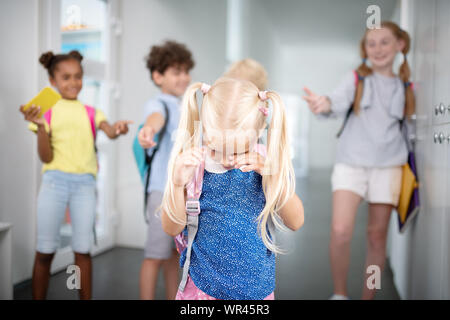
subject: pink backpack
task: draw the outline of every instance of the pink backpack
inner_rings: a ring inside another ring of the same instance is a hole
[[[86,105],[83,107],[85,107],[88,117],[90,121],[92,133],[93,133],[94,143],[96,139],[96,135],[95,116],[95,112],[96,114],[95,108],[94,108],[90,106]],[[44,117],[50,127],[51,124],[52,112],[52,109],[49,109],[44,115]]]

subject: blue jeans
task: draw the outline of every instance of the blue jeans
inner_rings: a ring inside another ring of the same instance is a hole
[[[64,219],[67,206],[69,207],[71,220],[72,232],[72,248],[74,252],[81,253],[89,253],[93,242],[93,230],[95,221],[96,209],[96,181],[93,175],[89,174],[73,174],[51,169],[43,174],[42,182],[38,198],[37,213],[37,251],[43,253],[54,253],[58,249],[60,242],[60,229]]]

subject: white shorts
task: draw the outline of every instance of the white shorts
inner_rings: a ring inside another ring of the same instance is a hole
[[[353,166],[341,163],[338,163],[334,166],[331,180],[333,192],[337,190],[348,190],[356,193],[370,203],[376,203],[391,204],[396,207],[398,204],[401,187],[402,173],[402,166],[382,168],[361,167]]]

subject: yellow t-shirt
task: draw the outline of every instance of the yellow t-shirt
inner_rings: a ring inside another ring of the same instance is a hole
[[[94,145],[94,141],[90,121],[84,105],[77,100],[71,100],[61,99],[52,108],[51,122],[50,127],[46,123],[45,128],[47,132],[50,132],[51,145],[53,150],[53,160],[49,163],[43,165],[42,172],[49,170],[57,170],[69,173],[76,173],[80,174],[89,173],[96,176],[97,172],[97,160]],[[102,111],[96,109],[95,124],[97,129],[102,121],[106,121],[106,117]],[[37,131],[37,125],[30,123],[29,129],[35,132]]]

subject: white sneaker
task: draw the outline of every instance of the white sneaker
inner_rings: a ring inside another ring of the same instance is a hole
[[[334,294],[328,299],[331,300],[350,300],[348,296],[338,294]]]

